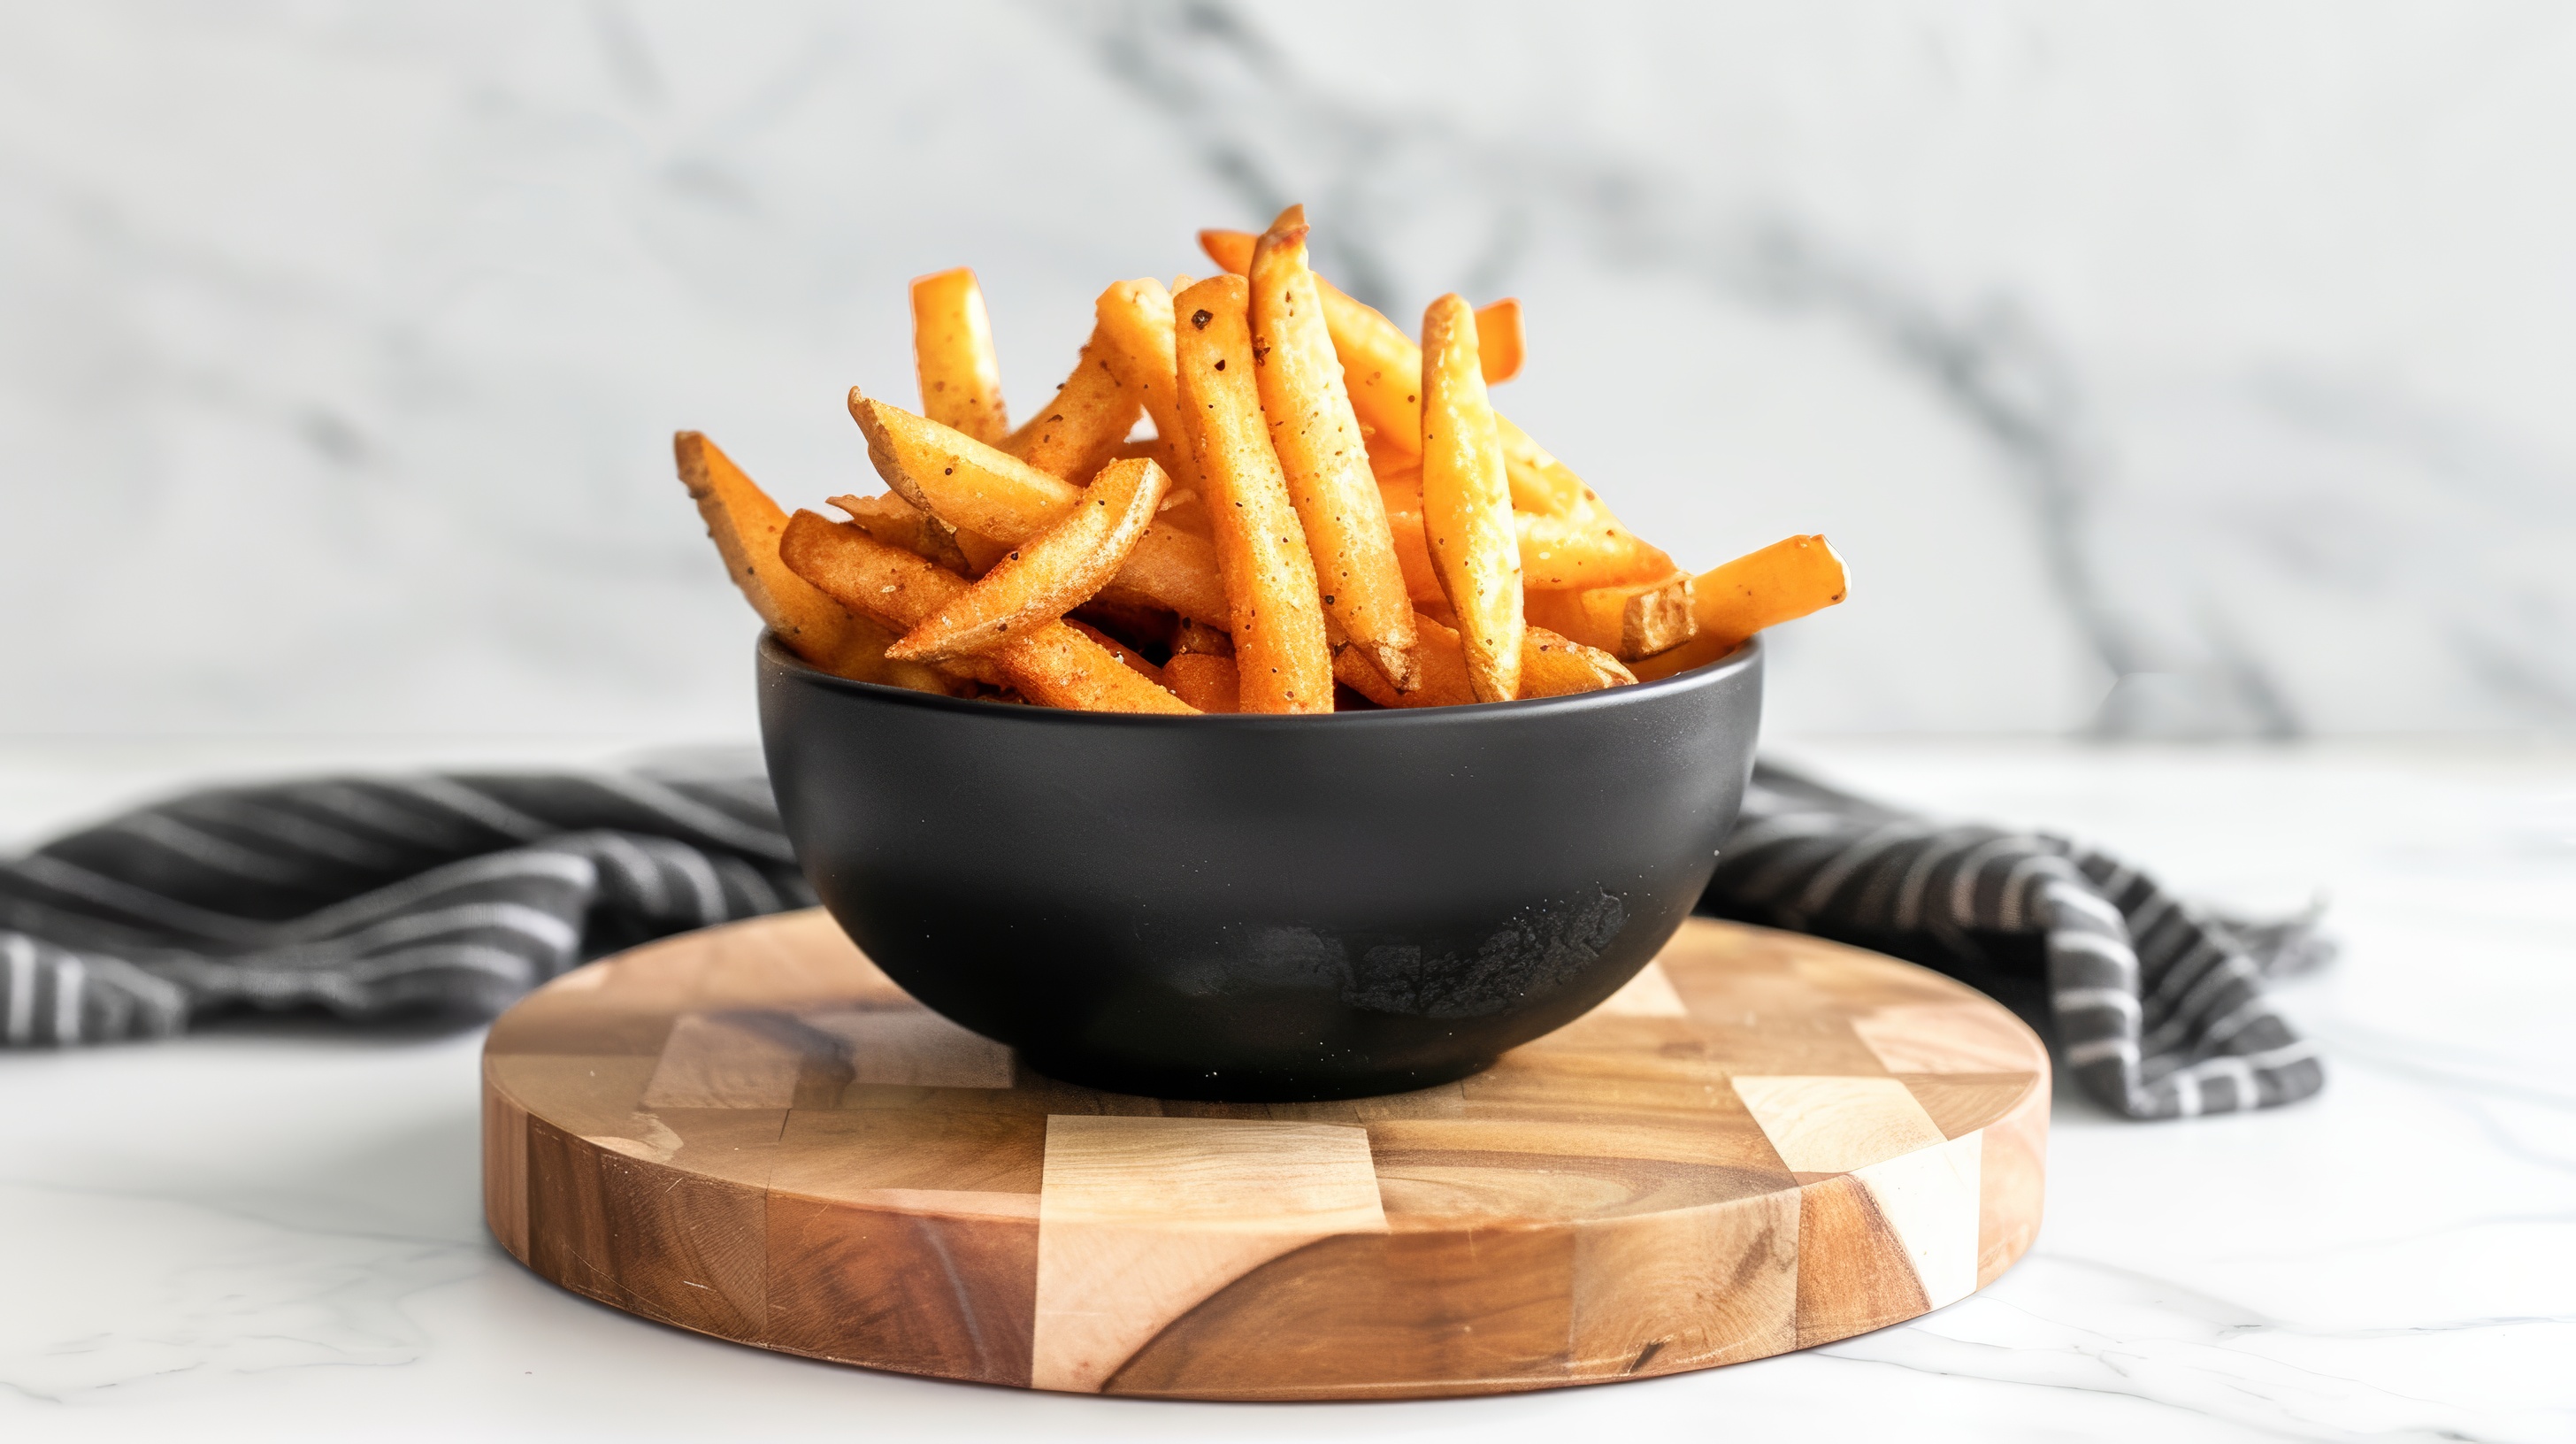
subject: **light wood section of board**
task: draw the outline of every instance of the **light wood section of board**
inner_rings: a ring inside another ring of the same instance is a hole
[[[1694,919],[1638,977],[1589,1015],[1461,1082],[1393,1097],[1297,1104],[1217,1104],[1110,1095],[1033,1075],[1005,1050],[918,1007],[815,911],[691,933],[590,965],[536,992],[494,1025],[484,1066],[484,1194],[493,1234],[514,1256],[557,1283],[636,1314],[748,1344],[903,1372],[1079,1392],[1223,1399],[1390,1398],[1519,1390],[1660,1374],[1762,1357],[1911,1319],[1988,1283],[2029,1248],[2040,1217],[2049,1078],[2040,1042],[1996,1003],[1929,971],[1808,938]]]

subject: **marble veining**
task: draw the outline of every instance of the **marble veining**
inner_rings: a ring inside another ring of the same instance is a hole
[[[667,476],[670,430],[706,427],[781,493],[811,501],[865,477],[840,390],[908,387],[901,281],[939,265],[977,265],[993,298],[1007,383],[1024,408],[1062,374],[1105,277],[1204,269],[1188,235],[1308,201],[1323,264],[1405,321],[1441,289],[1525,297],[1534,354],[1501,401],[1683,560],[1702,566],[1794,531],[1825,530],[1854,561],[1854,602],[1779,636],[1773,716],[1798,731],[2029,731],[2160,737],[2576,728],[2576,426],[2562,400],[2576,366],[2575,207],[2555,176],[2576,118],[2576,21],[2506,0],[2437,7],[2100,12],[2004,7],[1141,3],[768,6],[747,14],[640,2],[179,9],[115,0],[0,14],[0,402],[16,451],[1,534],[0,732],[611,731],[650,715],[677,731],[742,729],[749,628]]]

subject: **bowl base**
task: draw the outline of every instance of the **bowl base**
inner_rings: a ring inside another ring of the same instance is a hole
[[[1410,1069],[1356,1070],[1190,1070],[1108,1067],[1056,1059],[1022,1050],[1017,1054],[1022,1064],[1047,1078],[1107,1092],[1154,1098],[1237,1103],[1321,1102],[1404,1094],[1439,1086],[1483,1072],[1498,1060],[1491,1057]]]

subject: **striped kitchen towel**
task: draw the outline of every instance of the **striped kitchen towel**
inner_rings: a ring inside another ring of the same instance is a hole
[[[2267,998],[2266,977],[2316,966],[2331,954],[2308,916],[2259,924],[2193,907],[2116,857],[2063,837],[1974,825],[1944,825],[1855,797],[1773,764],[1758,764],[1737,829],[1727,842],[1700,911],[1823,936],[1911,959],[1962,979],[2016,1007],[2049,1037],[2054,1055],[2094,1099],[2130,1118],[2158,1119],[2271,1106],[2307,1097],[2323,1085],[2322,1064]]]
[[[764,775],[737,763],[714,771],[332,779],[204,790],[112,819],[0,864],[0,1037],[9,1045],[72,1044],[177,1034],[193,1019],[229,1009],[316,1006],[358,1021],[434,1007],[493,1014],[531,987],[592,956],[677,931],[813,903],[780,829]]]
[[[733,755],[695,765],[583,774],[344,778],[205,790],[120,816],[0,864],[0,1038],[10,1045],[71,1044],[174,1034],[201,1016],[243,1008],[319,1007],[360,1022],[429,1007],[488,1013],[584,959],[677,931],[810,904],[756,760]],[[1929,823],[1763,765],[1701,910],[1845,940],[1926,963],[2015,1003],[2051,1033],[2065,1066],[2103,1103],[2134,1118],[2168,1117],[2282,1103],[2316,1091],[2320,1065],[2266,1002],[2262,974],[2319,953],[2305,923],[2256,929],[2189,908],[2116,859],[2055,837]]]

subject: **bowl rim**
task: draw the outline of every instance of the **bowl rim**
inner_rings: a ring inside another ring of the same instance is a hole
[[[1556,697],[1414,709],[1393,709],[1315,714],[1206,714],[1186,715],[1089,711],[962,698],[840,677],[812,666],[786,648],[773,631],[764,627],[755,646],[758,661],[814,685],[877,702],[1038,726],[1180,728],[1224,727],[1257,730],[1337,729],[1472,725],[1478,720],[1503,721],[1635,706],[1673,694],[1723,685],[1758,667],[1765,653],[1758,635],[1718,660],[1658,680]]]

